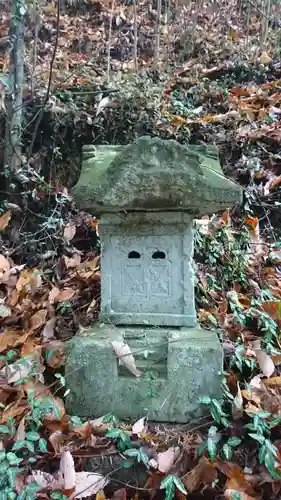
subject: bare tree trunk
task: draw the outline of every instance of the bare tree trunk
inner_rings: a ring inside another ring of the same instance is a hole
[[[4,168],[8,171],[10,176],[20,179],[19,173],[21,166],[21,144],[22,122],[23,89],[24,79],[24,25],[26,9],[24,0],[12,0],[12,14],[9,34],[10,52],[9,85],[9,94],[7,98],[7,111],[5,137],[4,162]]]
[[[160,39],[160,34],[161,16],[162,2],[161,0],[157,0],[157,15],[155,27],[155,43],[154,64],[155,68],[158,68],[159,63]]]
[[[263,7],[264,14],[262,22],[261,34],[260,39],[260,49],[261,51],[265,50],[265,45],[268,33],[268,29],[269,19],[271,8],[271,0],[267,0],[267,4]]]
[[[112,0],[110,17],[109,30],[108,40],[107,55],[107,79],[108,83],[110,82],[110,78],[111,60],[111,56],[110,51],[111,53],[112,32],[113,13],[115,6],[115,0]]]
[[[133,10],[134,14],[134,57],[135,71],[138,72],[138,33],[137,14],[137,5],[136,0],[135,0],[133,5],[134,11]]]

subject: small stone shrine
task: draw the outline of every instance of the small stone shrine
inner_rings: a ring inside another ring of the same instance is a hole
[[[186,422],[201,415],[204,409],[197,399],[201,395],[220,397],[220,381],[219,372],[222,368],[223,353],[216,331],[200,329],[196,319],[194,292],[193,248],[193,219],[222,210],[242,200],[242,189],[222,174],[216,147],[204,145],[183,146],[173,140],[162,140],[158,138],[142,137],[129,146],[84,146],[81,178],[72,191],[78,207],[100,218],[101,260],[101,308],[99,322],[81,335],[77,335],[70,341],[66,368],[68,385],[71,389],[68,399],[68,411],[83,416],[99,416],[110,412],[121,418],[137,418],[146,414],[151,421]],[[123,342],[129,345],[141,376],[135,376],[117,358],[111,341]]]

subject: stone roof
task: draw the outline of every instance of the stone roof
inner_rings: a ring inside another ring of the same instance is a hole
[[[103,213],[126,211],[183,211],[195,216],[207,215],[229,207],[234,204],[242,201],[242,188],[237,184],[224,176],[220,165],[217,148],[211,145],[182,145],[174,140],[164,140],[159,138],[141,137],[132,144],[125,146],[84,146],[83,153],[82,169],[79,181],[73,189],[72,194],[79,208],[87,211],[97,216]]]

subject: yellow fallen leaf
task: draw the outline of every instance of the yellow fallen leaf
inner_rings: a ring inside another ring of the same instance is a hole
[[[184,124],[186,123],[186,119],[180,116],[176,115],[174,116],[172,116],[172,118],[171,125],[175,126],[179,126]]]
[[[230,26],[229,29],[228,38],[232,41],[236,41],[237,37],[237,32],[234,28]]]
[[[8,225],[11,218],[11,211],[7,211],[1,216],[0,217],[0,230],[1,230],[5,229]]]
[[[269,56],[268,55],[265,51],[263,51],[259,59],[260,63],[263,64],[267,65],[271,63],[272,62],[272,58]]]
[[[281,376],[275,376],[277,377],[272,377],[264,380],[264,384],[267,385],[281,385]]]

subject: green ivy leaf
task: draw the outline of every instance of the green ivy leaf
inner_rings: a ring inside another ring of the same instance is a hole
[[[260,418],[263,419],[267,418],[271,416],[271,413],[263,410],[258,411],[256,414],[255,412],[255,416]],[[250,415],[250,412],[249,413]]]
[[[232,437],[228,439],[227,444],[232,447],[235,447],[241,444],[242,441],[241,438],[236,437]]]
[[[8,452],[6,455],[6,457],[10,465],[19,465],[22,461],[23,459],[18,457],[15,453],[11,452]]]
[[[264,464],[265,456],[266,452],[266,448],[265,445],[262,445],[259,450],[259,460],[260,464]]]
[[[140,460],[148,469],[149,467],[149,458],[145,452],[140,449],[139,458],[140,456]]]
[[[0,451],[0,462],[2,462],[6,457],[6,452],[4,451]]]
[[[132,467],[134,464],[135,463],[134,460],[127,459],[129,460],[124,460],[120,462],[120,465],[121,467],[126,469]]]
[[[9,427],[4,425],[0,425],[0,435],[1,433],[4,434],[10,434],[10,432],[11,432]]]
[[[0,463],[0,475],[3,474],[5,474],[10,465],[9,464],[8,460],[5,459],[5,460]]]
[[[26,445],[28,449],[31,453],[34,453],[35,449],[35,447],[34,442],[30,441],[26,441]]]
[[[40,452],[44,453],[48,453],[47,445],[47,441],[44,439],[42,437],[39,441],[38,445],[39,449]]]
[[[160,489],[166,489],[171,483],[174,484],[173,481],[173,475],[167,475],[162,481],[160,485]]]
[[[26,441],[24,440],[20,440],[22,441],[18,441],[13,444],[12,451],[15,451],[20,449],[26,446]]]
[[[109,430],[108,430],[105,435],[107,437],[114,439],[118,438],[120,436],[121,430],[118,428],[114,428]]]
[[[68,496],[67,498],[63,493],[59,492],[53,492],[50,496],[51,499],[54,500],[68,500]]]
[[[139,454],[139,450],[135,448],[130,448],[132,449],[128,449],[124,451],[124,455],[126,456],[133,457],[137,457]]]
[[[174,476],[173,479],[175,485],[178,490],[185,495],[187,495],[187,492],[184,486],[184,485],[180,479],[176,476]]]
[[[174,477],[173,475],[169,475],[161,482],[160,489],[165,489],[165,500],[173,500],[175,495],[175,490]]]
[[[26,439],[29,441],[35,442],[39,440],[40,438],[40,434],[36,432],[27,432],[26,435]]]
[[[281,423],[281,417],[275,417],[277,418],[273,418],[269,423],[270,427],[272,427],[276,426]]]
[[[208,453],[212,462],[215,459],[216,455],[216,445],[218,441],[217,438],[217,427],[213,426],[209,429],[208,435],[207,444]]]
[[[253,439],[257,441],[261,444],[263,444],[265,441],[265,437],[259,434],[251,433],[249,433],[249,436]]]
[[[223,446],[223,452],[226,459],[227,460],[231,460],[232,456],[232,450],[231,446],[228,445],[228,443],[225,443]]]

